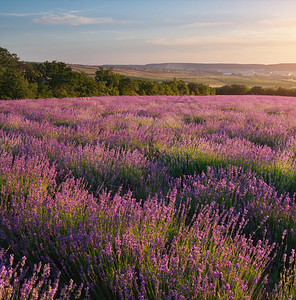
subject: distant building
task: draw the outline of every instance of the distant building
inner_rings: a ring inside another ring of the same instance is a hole
[[[271,75],[282,76],[294,76],[294,73],[287,71],[275,71],[271,72],[273,74]]]

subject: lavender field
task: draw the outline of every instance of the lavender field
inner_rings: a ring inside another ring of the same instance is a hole
[[[0,299],[288,299],[296,299],[296,266],[295,259],[296,237],[296,98],[263,96],[123,96],[90,98],[0,101]]]

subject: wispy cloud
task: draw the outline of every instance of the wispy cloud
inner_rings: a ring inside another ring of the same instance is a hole
[[[51,13],[47,13],[38,18],[34,18],[32,22],[46,24],[61,25],[61,24],[74,26],[83,25],[95,24],[112,23],[114,19],[110,18],[93,18],[77,15],[78,12],[74,11],[70,11],[72,12],[60,13],[62,14]]]
[[[31,13],[0,13],[1,16],[14,17],[22,17],[37,16],[43,15],[44,13],[33,12]]]
[[[84,32],[80,32],[80,34],[87,35],[93,35],[98,33],[94,31],[86,31]]]
[[[99,34],[104,33],[111,34],[115,34],[119,35],[118,34],[122,35],[125,34],[130,34],[125,32],[113,30],[99,30],[97,31],[83,31],[79,33],[82,34]]]
[[[201,37],[191,36],[193,37],[172,38],[161,38],[146,40],[146,42],[151,44],[163,46],[181,46],[179,47],[188,46],[205,46],[224,43],[222,44],[238,41],[237,39],[231,39],[223,37],[223,38],[215,36],[216,37]]]
[[[188,37],[184,38],[162,38],[152,39],[146,40],[146,42],[151,44],[165,46],[185,46],[196,45],[200,43],[200,39],[195,37]]]
[[[278,29],[278,30],[282,29],[284,30],[289,29],[291,30],[292,28],[295,33],[296,19],[296,18],[285,18],[279,17],[281,18],[268,18],[261,20],[260,25],[266,26],[266,27],[274,29]]]
[[[191,46],[208,47],[236,46],[244,46],[248,47],[255,46],[267,46],[288,45],[286,46],[296,45],[296,41],[294,39],[290,39],[286,37],[282,37],[281,39],[277,38],[269,38],[263,39],[254,37],[244,37],[232,36],[234,37],[228,36],[216,36],[214,37],[195,37],[173,38],[162,38],[146,40],[146,43],[162,46],[175,47],[187,47]]]
[[[193,28],[210,27],[214,27],[218,26],[229,25],[233,23],[231,22],[195,22],[193,23],[185,24],[180,27],[185,28]]]
[[[57,13],[51,12],[39,12],[17,13],[0,13],[0,16],[15,17],[35,17],[31,20],[35,23],[49,24],[60,25],[62,24],[74,26],[83,25],[95,24],[110,23],[114,22],[112,18],[97,18],[87,17],[80,15],[81,11],[70,11],[66,12]]]

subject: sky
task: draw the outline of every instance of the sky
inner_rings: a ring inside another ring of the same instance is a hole
[[[296,63],[296,0],[290,0],[49,0],[0,0],[0,47],[6,48],[12,53],[16,53],[21,60],[42,62],[55,60],[71,63],[96,65],[107,64],[139,64],[173,62],[204,63]]]

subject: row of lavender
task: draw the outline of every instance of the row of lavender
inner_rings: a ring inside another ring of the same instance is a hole
[[[107,97],[84,99],[58,99],[6,101],[0,102],[0,241],[2,249],[0,257],[0,298],[45,299],[87,298],[156,299],[236,299],[255,298],[285,299],[296,297],[296,268],[294,263],[296,242],[296,207],[294,194],[296,190],[296,99],[279,97],[232,96],[198,97]]]

